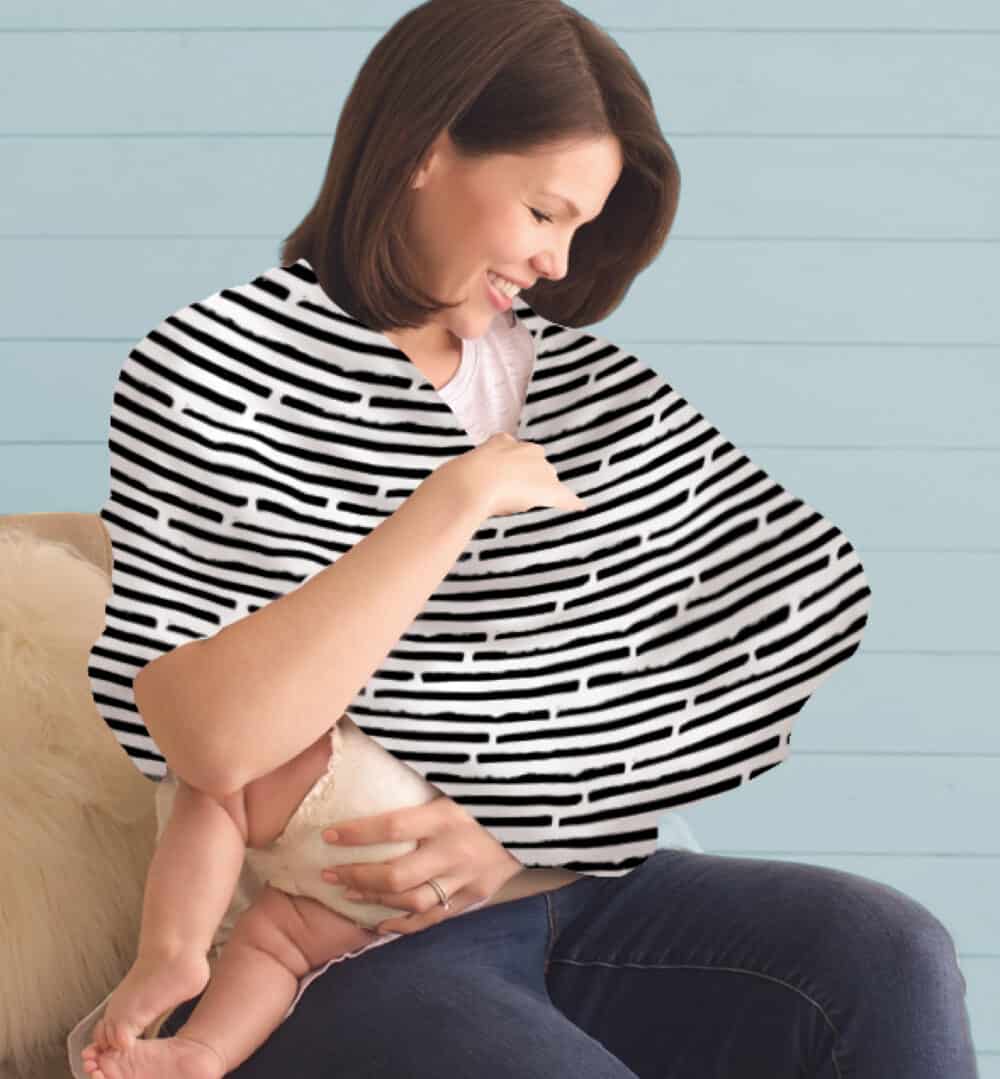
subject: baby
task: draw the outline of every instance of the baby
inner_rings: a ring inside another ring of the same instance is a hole
[[[218,1078],[240,1066],[281,1024],[296,996],[300,980],[316,967],[380,938],[369,928],[407,910],[345,900],[344,886],[323,882],[321,869],[339,862],[387,861],[415,848],[412,841],[349,847],[326,844],[321,831],[338,821],[374,815],[400,806],[422,804],[443,793],[361,731],[345,714],[328,733],[292,761],[222,801],[191,788],[168,772],[157,793],[158,838],[146,881],[137,958],[121,984],[114,990],[81,1056],[84,1071],[94,1079]],[[204,990],[204,995],[178,1033],[170,1038],[141,1037],[153,1023]],[[209,948],[218,955],[214,968],[208,960]],[[230,935],[225,931],[234,914],[238,915]]]

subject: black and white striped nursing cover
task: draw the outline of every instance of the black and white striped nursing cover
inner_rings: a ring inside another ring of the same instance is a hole
[[[543,507],[485,519],[448,574],[346,711],[365,732],[470,812],[527,867],[565,867],[586,874],[617,877],[639,866],[656,848],[658,818],[668,811],[738,787],[788,758],[792,723],[810,696],[858,647],[870,604],[868,583],[853,545],[837,527],[755,465],[647,363],[589,331],[561,326],[522,306],[515,312],[533,336],[536,354],[517,437],[541,445],[559,477],[590,506],[583,512]],[[433,469],[476,445],[448,406],[406,355],[330,300],[304,258],[191,304],[165,319],[130,351],[116,385],[110,421],[111,492],[100,511],[113,545],[114,565],[104,630],[90,651],[89,672],[95,705],[139,770],[161,779],[165,763],[133,703],[132,679],[145,663],[187,641],[210,636],[320,572],[391,514]]]

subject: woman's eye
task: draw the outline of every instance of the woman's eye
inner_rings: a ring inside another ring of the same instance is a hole
[[[539,222],[543,221],[551,223],[552,219],[551,217],[530,207],[528,208]]]

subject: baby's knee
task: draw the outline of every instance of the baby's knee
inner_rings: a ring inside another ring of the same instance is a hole
[[[228,795],[216,796],[192,787],[183,780],[178,778],[173,812],[179,814],[185,813],[190,814],[209,812],[217,813],[219,806],[231,818],[242,839],[244,847],[248,844],[248,826],[244,787]]]
[[[290,897],[285,893],[266,884],[250,907],[242,914],[235,925],[231,939],[240,945],[252,947],[273,957],[297,978],[301,979],[308,973],[311,967],[308,959],[297,942],[301,935],[301,919]]]

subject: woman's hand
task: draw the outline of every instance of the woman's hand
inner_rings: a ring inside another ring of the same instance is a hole
[[[422,805],[395,809],[382,814],[338,822],[322,833],[326,842],[350,846],[416,839],[418,847],[388,862],[347,863],[335,865],[335,880],[358,893],[345,898],[412,910],[412,914],[386,920],[376,927],[377,932],[415,933],[487,900],[523,868],[523,864],[457,803],[443,794]],[[448,898],[451,909],[446,911],[429,879],[434,877]],[[323,873],[324,879],[331,880],[329,869]],[[335,828],[336,838],[329,838]]]

